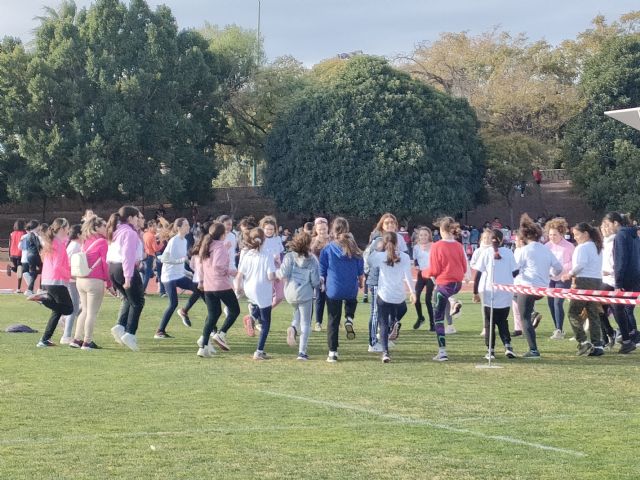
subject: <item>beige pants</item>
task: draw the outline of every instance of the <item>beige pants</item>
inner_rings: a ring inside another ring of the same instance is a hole
[[[105,287],[105,283],[103,280],[91,278],[79,278],[75,281],[80,298],[81,312],[78,318],[74,338],[89,343],[93,340],[93,333],[96,320],[104,297]]]

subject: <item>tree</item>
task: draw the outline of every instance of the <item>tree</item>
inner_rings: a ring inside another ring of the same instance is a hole
[[[478,124],[473,111],[465,100],[451,98],[391,67],[386,61],[375,57],[359,56],[346,61],[345,68],[335,75],[333,83],[324,82],[312,83],[300,94],[289,109],[278,115],[272,131],[268,135],[265,149],[267,160],[265,186],[282,210],[300,212],[322,211],[358,215],[370,215],[392,210],[400,215],[458,212],[469,208],[483,185],[476,180],[484,174],[484,152],[477,132]]]
[[[600,53],[587,60],[580,85],[587,106],[571,120],[565,131],[562,154],[575,186],[585,197],[595,210],[616,210],[640,212],[637,200],[638,188],[638,160],[640,153],[640,132],[605,116],[604,111],[640,106],[640,34],[632,34],[613,38],[605,43]]]

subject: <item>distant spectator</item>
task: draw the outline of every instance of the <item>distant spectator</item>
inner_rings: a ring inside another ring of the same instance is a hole
[[[495,216],[491,224],[491,228],[494,229],[502,229],[502,224],[499,218]]]
[[[540,170],[536,167],[533,171],[532,174],[537,185],[540,185],[542,181],[542,175]]]

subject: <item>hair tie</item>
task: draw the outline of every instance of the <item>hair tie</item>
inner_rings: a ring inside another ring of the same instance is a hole
[[[257,237],[254,239],[257,244],[261,244],[262,243],[262,239],[259,237]]]

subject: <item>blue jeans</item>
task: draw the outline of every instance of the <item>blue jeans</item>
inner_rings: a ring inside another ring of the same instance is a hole
[[[257,350],[264,351],[264,349],[269,332],[270,328],[272,307],[270,306],[264,308],[259,308],[259,317],[257,317],[261,325],[261,330]]]
[[[153,256],[147,256],[144,261],[145,268],[143,282],[143,291],[146,291],[148,284],[150,280],[154,276],[153,271],[153,264],[155,257]]]
[[[556,329],[563,331],[563,326],[565,314],[563,305],[565,300],[561,298],[556,298],[548,297],[548,303],[551,315]],[[571,284],[571,281],[559,281],[550,280],[549,287],[552,288],[570,288]]]
[[[158,331],[161,332],[165,332],[167,326],[178,305],[178,299],[177,288],[180,288],[184,290],[194,291],[197,287],[189,277],[182,277],[179,279],[166,282],[162,282],[165,288],[169,300],[169,304],[163,315]]]
[[[157,254],[155,258],[156,260],[155,267],[155,271],[156,277],[160,286],[159,290],[159,294],[161,295],[166,294],[166,290],[164,284],[160,281],[161,277],[162,269],[162,263],[160,259],[161,254]]]

